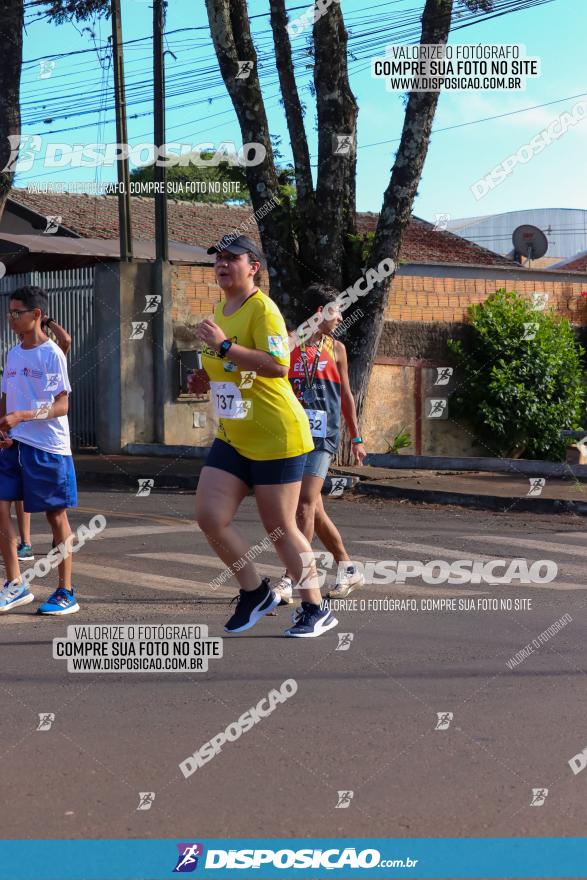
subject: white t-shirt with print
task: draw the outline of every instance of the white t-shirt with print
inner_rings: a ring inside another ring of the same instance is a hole
[[[59,393],[66,391],[69,395],[71,388],[68,377],[66,358],[60,348],[51,339],[31,349],[24,349],[20,343],[8,352],[1,385],[2,393],[6,394],[6,414],[17,410],[34,410],[45,404],[52,404]],[[10,437],[50,453],[65,455],[71,455],[69,424],[67,415],[50,419],[39,419],[22,422],[10,430]]]

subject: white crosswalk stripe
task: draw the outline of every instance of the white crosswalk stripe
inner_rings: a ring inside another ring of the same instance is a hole
[[[530,539],[522,539],[509,537],[505,538],[492,535],[472,535],[469,540],[479,541],[487,543],[494,543],[503,545],[506,539],[507,545],[525,547],[539,551],[543,557],[551,553],[560,553],[564,555],[571,555],[583,558],[587,558],[587,547],[566,543],[563,544],[550,542],[548,539],[541,541]]]
[[[563,531],[559,532],[554,532],[553,535],[557,537],[576,538],[583,539],[587,538],[587,532],[575,531],[570,532]]]
[[[413,543],[390,539],[385,541],[365,540],[354,542],[358,544],[402,550],[434,559],[464,559],[464,558],[481,561],[488,561],[494,557],[480,554],[472,553],[467,550],[457,550],[436,546],[417,543]]]
[[[219,570],[225,570],[224,564],[215,556],[200,554],[174,553],[135,553],[130,555],[135,557],[209,567]],[[417,585],[407,585],[381,584],[374,586],[388,596],[391,590],[399,595],[419,595],[424,597],[435,596],[441,597],[454,595],[455,588],[430,587]],[[263,575],[267,574],[277,578],[283,574],[283,565],[269,565],[262,561],[255,560]],[[458,590],[459,595],[485,595],[478,590],[470,591]],[[354,556],[356,562],[372,562],[371,558]],[[333,586],[336,578],[332,575],[326,579],[327,586]],[[294,595],[299,594],[294,586]]]
[[[119,527],[107,526],[105,530],[96,537],[96,540],[103,540],[124,538],[138,536],[160,535],[172,533],[190,533],[195,535],[201,531],[195,523],[185,523],[181,522],[174,526],[153,526]]]
[[[221,587],[214,589],[210,582],[216,575],[205,581],[156,573],[152,568],[144,572],[136,569],[141,560],[192,567],[194,576],[202,576],[202,568],[221,573],[227,567],[214,553],[160,552],[137,552],[126,553],[122,559],[133,560],[133,567],[126,568],[85,562],[83,554],[74,560],[74,572],[91,580],[106,581],[162,593],[180,593],[192,598],[235,595],[238,585],[234,577],[230,578]],[[487,595],[479,587],[497,586],[510,590],[516,587],[565,591],[587,590],[584,567],[563,561],[559,566],[559,575],[556,581],[546,584],[532,584],[515,581],[510,585],[424,585],[419,578],[405,584],[371,584],[365,589],[376,590],[383,595],[444,596]],[[371,556],[353,554],[353,560],[363,564],[380,560],[386,556],[385,549],[393,551],[392,558],[419,559],[423,561],[469,559],[476,561],[487,562],[497,557],[482,553],[402,540],[356,540],[353,545],[377,548]],[[467,535],[462,541],[478,550],[480,543],[499,545],[499,550],[507,548],[508,554],[500,553],[499,558],[512,559],[511,549],[518,547],[529,552],[529,562],[539,558],[552,558],[553,554],[583,558],[587,557],[587,548],[577,544],[492,535]],[[192,533],[195,544],[204,542],[203,536],[194,523],[180,522],[174,525],[109,526],[95,541],[182,533]],[[265,561],[268,553],[253,560],[262,576],[277,578],[283,573],[283,567],[275,553],[271,553],[271,563]],[[557,532],[555,537],[582,538],[584,533]],[[335,567],[328,574],[325,585],[326,589],[335,582]],[[33,535],[33,541],[40,544],[48,542],[48,535],[44,534]],[[43,578],[31,586],[33,590],[43,591],[44,583]],[[562,581],[561,576],[570,579]]]
[[[141,525],[129,527],[122,527],[106,526],[105,530],[97,535],[93,540],[100,541],[112,539],[127,538],[183,532],[192,533],[196,536],[200,531],[195,523],[190,524],[178,523],[177,526],[153,526]],[[51,543],[51,534],[46,531],[42,533],[35,533],[30,537],[34,548],[36,544],[47,545]]]
[[[220,591],[224,595],[234,595],[238,587],[236,579],[232,579],[215,591],[210,583],[180,578],[173,578],[153,573],[143,573],[133,570],[91,565],[80,561],[75,563],[75,571],[100,580],[111,580],[136,586],[143,586],[147,589],[176,592],[187,592],[192,595],[211,595]],[[465,590],[466,585],[424,585],[417,578],[406,584],[384,584],[368,585],[387,595],[393,594],[423,596],[482,595],[480,588]],[[489,561],[495,557],[427,545],[396,541],[378,542],[365,541],[359,543],[372,544],[378,547],[386,546],[433,559],[470,559],[480,561]],[[219,558],[212,554],[178,553],[139,553],[127,554],[135,559],[143,559],[193,566],[195,572],[202,567],[224,572],[225,566]],[[560,590],[587,590],[587,584],[556,581],[546,584],[525,584],[517,581],[510,585],[497,584],[508,589],[518,587]],[[272,565],[256,559],[260,573],[276,578],[283,573],[283,565]],[[578,566],[565,565],[564,570],[568,576],[583,575],[583,570]],[[370,557],[354,554],[355,561],[365,564],[376,561],[380,556]],[[335,580],[333,574],[326,578],[326,587],[333,585]]]
[[[217,556],[204,554],[186,553],[133,553],[127,555],[148,559],[175,562],[182,564],[207,567],[215,570],[224,571],[227,567]],[[252,562],[262,570],[264,574],[274,577],[280,577],[284,572],[284,565],[271,565],[263,561],[263,557],[257,557]]]
[[[164,592],[178,592],[194,597],[203,595],[210,596],[217,594],[234,594],[234,587],[220,587],[215,589],[207,582],[166,576],[138,571],[134,569],[128,569],[80,562],[76,562],[74,570],[76,574],[82,574],[93,579],[110,581],[125,586],[134,586]]]
[[[354,543],[387,548],[426,557],[427,561],[449,559],[464,559],[484,562],[488,562],[496,558],[502,558],[511,559],[516,557],[501,553],[499,557],[471,552],[467,549],[458,550],[437,546],[389,539],[385,541],[365,540]],[[515,539],[496,536],[476,536],[467,536],[468,541],[477,541],[486,539],[501,545],[527,547],[532,550],[539,549],[541,554],[532,553],[532,557],[546,558],[544,542],[535,541],[531,539]],[[587,583],[575,583],[556,580],[550,583],[525,583],[516,581],[510,585],[497,584],[496,586],[509,587],[521,586],[537,589],[568,590],[587,590]],[[583,577],[585,572],[582,566],[563,563],[559,568],[559,574]],[[547,547],[554,552],[563,552],[572,553],[568,545],[557,545]],[[557,549],[565,546],[565,551]],[[361,561],[361,557],[356,557],[357,561]]]

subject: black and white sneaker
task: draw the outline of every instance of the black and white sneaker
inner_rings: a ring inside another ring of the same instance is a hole
[[[251,628],[265,615],[271,611],[279,604],[280,600],[269,587],[269,578],[265,578],[257,589],[253,591],[239,590],[239,596],[230,601],[237,603],[234,613],[224,627],[225,632],[232,633],[242,632]]]
[[[302,602],[301,608],[297,608],[293,618],[294,622],[292,626],[284,632],[284,635],[292,637],[312,638],[319,636],[338,625],[338,621],[332,614],[329,608],[322,608],[321,606],[306,602]]]

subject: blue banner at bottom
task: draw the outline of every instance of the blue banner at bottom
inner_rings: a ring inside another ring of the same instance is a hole
[[[304,878],[362,878],[366,880],[395,878],[587,878],[587,838],[560,838],[486,838],[464,839],[409,838],[395,839],[367,838],[345,839],[243,839],[119,840],[38,840],[0,841],[0,880],[159,880],[183,874],[225,880],[232,878]]]

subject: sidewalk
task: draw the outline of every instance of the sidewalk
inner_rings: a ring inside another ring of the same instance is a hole
[[[487,510],[504,511],[509,509],[542,513],[574,513],[587,516],[587,480],[572,477],[546,477],[539,495],[528,496],[531,487],[537,479],[522,473],[514,474],[473,471],[368,467],[332,467],[331,475],[347,475],[358,480],[353,490],[345,489],[345,496],[350,491],[357,494],[390,499],[408,500],[417,503],[448,504]],[[112,489],[137,492],[139,488],[139,480],[153,480],[152,491],[195,491],[203,459],[178,457],[84,454],[74,455],[79,487],[86,490]]]
[[[449,504],[480,509],[504,511],[509,509],[542,513],[574,513],[587,516],[587,481],[573,477],[546,477],[538,495],[528,495],[530,488],[536,484],[536,478],[523,473],[511,474],[479,471],[399,469],[375,467],[333,468],[333,472],[357,476],[361,479],[354,489],[355,493],[389,499],[401,499],[430,504]]]
[[[73,454],[79,488],[86,489],[117,489],[138,492],[139,480],[153,479],[152,491],[165,490],[195,491],[200,471],[203,464],[203,459],[199,459],[174,456],[170,457],[129,455]]]
[[[165,491],[195,492],[200,473],[204,462],[204,457],[195,458],[177,454],[171,456],[125,455],[75,454],[74,459],[78,484],[83,490],[97,491],[108,489],[138,493],[139,481],[154,480],[150,492]],[[347,476],[344,480],[344,490],[349,489],[359,478]],[[331,477],[325,479],[324,492],[329,493],[331,486]]]

